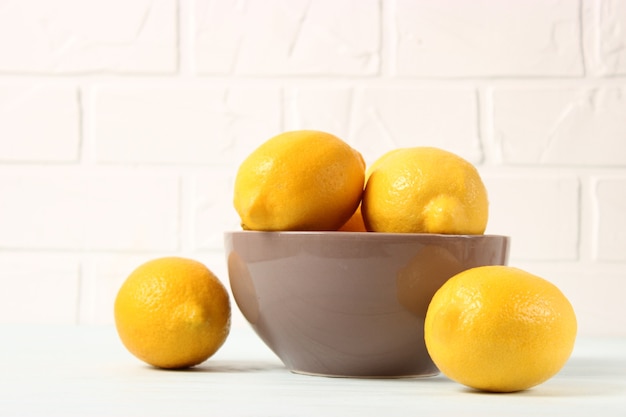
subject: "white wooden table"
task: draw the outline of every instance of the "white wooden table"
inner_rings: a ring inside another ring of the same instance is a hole
[[[353,379],[306,376],[289,373],[248,327],[235,327],[222,349],[204,364],[187,371],[163,371],[146,366],[130,355],[120,343],[112,326],[6,326],[0,326],[0,416],[177,416],[356,416],[360,417],[423,416],[577,416],[626,416],[626,339],[579,339],[571,359],[559,374],[545,383],[530,390],[514,394],[489,394],[472,391],[442,376],[420,379]]]

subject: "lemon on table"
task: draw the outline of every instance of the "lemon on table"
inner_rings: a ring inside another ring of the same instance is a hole
[[[148,261],[133,271],[122,285],[116,297],[114,308],[115,323],[120,339],[128,350],[137,357],[147,363],[160,368],[184,368],[196,365],[206,360],[220,348],[229,334],[231,311],[228,293],[217,277],[202,263],[187,258],[173,257],[166,257]]]
[[[458,234],[482,234],[485,230],[488,218],[488,202],[487,191],[477,170],[471,163],[452,153],[438,148],[429,147],[398,148],[380,157],[368,170],[362,205],[362,211],[365,224],[368,230],[378,232]]]
[[[311,130],[288,131],[269,139],[250,154],[241,164],[236,175],[234,189],[234,206],[241,219],[242,227],[249,230],[337,230],[352,216],[360,202],[363,189],[365,164],[360,154],[339,138],[329,133]]]
[[[424,334],[427,349],[433,361],[444,375],[467,386],[480,390],[498,392],[510,392],[528,389],[549,379],[563,367],[573,350],[577,329],[576,317],[570,302],[556,286],[546,280],[519,269],[507,266],[483,266],[464,271],[449,279],[435,294],[428,308],[425,321]]]

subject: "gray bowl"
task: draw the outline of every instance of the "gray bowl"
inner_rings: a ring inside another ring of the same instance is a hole
[[[423,336],[423,324],[428,305],[433,295],[444,282],[458,272],[477,266],[507,264],[510,238],[505,236],[481,235],[394,234],[367,232],[270,232],[236,231],[224,233],[230,283],[235,301],[245,318],[264,342],[292,372],[337,377],[411,377],[435,375],[439,372],[426,351]]]

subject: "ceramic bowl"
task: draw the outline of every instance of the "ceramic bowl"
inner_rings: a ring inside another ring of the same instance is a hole
[[[448,279],[459,272],[477,266],[506,264],[509,250],[509,237],[496,235],[393,234],[365,232],[274,232],[237,231],[225,233],[225,245],[231,289],[236,303],[246,319],[264,342],[282,361],[290,371],[297,373],[343,377],[411,377],[435,375],[439,372],[428,355],[423,339],[423,324],[428,305],[436,290]]]

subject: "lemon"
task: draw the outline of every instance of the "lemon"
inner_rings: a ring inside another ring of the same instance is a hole
[[[131,273],[120,288],[115,300],[114,311],[116,328],[120,338],[127,349],[138,358],[151,365],[161,368],[184,368],[194,366],[206,360],[220,348],[229,334],[231,311],[228,293],[217,277],[205,266],[199,262],[189,259],[177,257],[165,257],[149,261],[140,266]]]
[[[361,154],[337,137],[329,133],[312,130],[299,130],[281,133],[265,142],[251,153],[239,166],[234,185],[234,206],[239,215],[244,229],[273,231],[288,230],[337,230],[352,216],[360,202],[363,190],[365,165]]]
[[[424,332],[426,347],[433,361],[444,375],[467,386],[480,390],[498,392],[510,392],[524,390],[540,384],[555,375],[565,364],[573,350],[577,329],[576,316],[571,304],[561,291],[549,281],[519,269],[507,266],[485,266],[466,270],[449,279],[435,294],[431,301],[426,314]]]
[[[367,232],[362,215],[360,204],[356,210],[350,218],[338,231],[353,232]]]
[[[488,217],[488,202],[487,191],[477,170],[471,163],[452,153],[438,148],[429,147],[398,148],[380,157],[368,170],[362,205],[362,214],[367,230],[378,232],[413,233],[468,234],[483,234],[486,228]]]

